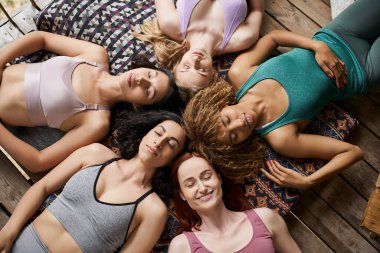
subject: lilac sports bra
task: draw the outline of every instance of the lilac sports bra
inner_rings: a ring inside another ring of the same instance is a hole
[[[224,30],[223,39],[220,51],[222,51],[228,43],[231,37],[237,28],[245,19],[247,15],[247,5],[246,0],[219,0],[224,11],[225,23]],[[181,31],[183,40],[186,36],[187,28],[193,11],[195,7],[201,0],[177,0],[177,9],[179,17]]]
[[[34,126],[47,126],[59,129],[64,120],[77,113],[87,110],[109,110],[109,106],[94,104],[87,104],[81,101],[73,89],[71,79],[75,67],[82,63],[89,64],[93,66],[97,66],[97,62],[89,62],[83,59],[63,56],[57,56],[46,61],[38,63],[28,64],[26,68],[24,82],[26,107],[28,114],[30,120]]]

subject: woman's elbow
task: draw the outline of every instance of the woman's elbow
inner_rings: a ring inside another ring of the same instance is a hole
[[[31,158],[27,165],[25,165],[25,168],[29,171],[33,173],[39,173],[53,168],[55,164],[53,164],[52,160],[47,158],[41,151],[32,159]]]
[[[351,151],[353,154],[355,158],[355,161],[359,161],[359,160],[363,159],[364,155],[364,153],[360,147],[355,145],[352,145],[351,150]]]

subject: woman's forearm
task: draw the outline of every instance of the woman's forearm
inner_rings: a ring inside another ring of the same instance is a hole
[[[23,141],[12,134],[9,130],[4,127],[4,125],[0,124],[0,145],[19,163],[24,167],[29,170],[33,172],[37,172],[44,169],[41,163],[42,159],[41,156],[41,152],[29,144]]]
[[[291,32],[283,30],[276,30],[268,34],[270,35],[277,45],[277,46],[290,47],[295,47],[307,49],[315,51],[319,48],[322,42],[316,40]]]
[[[352,148],[345,152],[337,155],[332,159],[325,165],[311,175],[306,177],[307,188],[312,187],[317,184],[327,179],[349,167],[363,158],[363,153],[359,147],[352,145]]]
[[[26,55],[36,52],[44,48],[44,35],[43,37],[44,32],[37,31],[28,34],[8,44],[4,47],[0,49],[0,67],[4,67],[5,64],[19,56]]]
[[[26,192],[17,205],[13,213],[10,218],[6,224],[2,229],[2,232],[6,234],[13,242],[23,228],[23,227],[38,209],[40,207],[47,195],[42,187],[37,183]]]

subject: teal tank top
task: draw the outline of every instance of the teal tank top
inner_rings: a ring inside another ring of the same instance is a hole
[[[265,79],[271,79],[275,80],[281,84],[285,90],[288,96],[288,106],[283,114],[275,120],[257,129],[256,132],[263,136],[276,129],[287,124],[302,120],[311,120],[326,104],[332,100],[344,99],[363,92],[366,90],[366,78],[359,62],[352,51],[343,40],[330,30],[323,28],[312,39],[324,41],[345,64],[348,72],[348,82],[343,89],[339,89],[336,85],[335,79],[330,79],[316,62],[314,52],[309,50],[297,48],[289,52],[276,57],[272,58],[261,64],[236,93],[237,102],[243,97],[246,92],[259,82]]]

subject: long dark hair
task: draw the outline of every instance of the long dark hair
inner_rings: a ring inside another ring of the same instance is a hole
[[[124,111],[119,114],[116,120],[115,128],[115,134],[117,145],[119,149],[120,155],[125,159],[129,159],[136,155],[138,151],[139,145],[143,137],[154,127],[161,122],[167,120],[172,120],[181,125],[181,119],[179,115],[174,113],[162,110],[140,110],[138,111]]]
[[[157,70],[163,72],[169,79],[169,90],[167,95],[160,101],[154,104],[150,105],[144,105],[140,107],[144,109],[148,108],[153,109],[158,109],[170,111],[181,114],[183,111],[185,106],[185,102],[181,98],[173,73],[168,69],[160,65],[157,66],[149,61],[147,57],[143,55],[135,55],[132,59],[131,66],[130,64],[130,69],[139,68],[149,68]]]
[[[192,209],[189,205],[187,201],[182,200],[180,196],[180,186],[178,178],[178,170],[182,163],[189,159],[193,157],[199,157],[205,159],[207,162],[207,159],[197,153],[185,153],[177,159],[172,167],[171,174],[174,190],[174,195],[173,200],[175,211],[180,223],[180,229],[179,233],[186,231],[192,231],[193,227],[198,230],[203,222],[197,212]],[[227,209],[234,211],[242,211],[247,210],[252,208],[248,201],[240,190],[238,186],[236,185],[219,173],[219,169],[215,165],[211,164],[217,174],[221,175],[223,196],[223,201]]]

